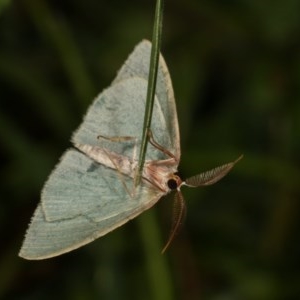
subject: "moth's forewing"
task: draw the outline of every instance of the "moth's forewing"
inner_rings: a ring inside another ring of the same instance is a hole
[[[159,129],[159,123],[155,130],[152,126],[159,122],[156,118],[152,118],[151,128],[157,142],[165,148],[172,152],[176,157],[178,162],[180,158],[180,140],[176,106],[172,84],[170,75],[165,61],[162,55],[160,55],[156,86],[156,94],[165,122],[165,127]],[[113,83],[114,84],[123,80],[134,77],[138,77],[148,81],[149,66],[151,47],[151,42],[144,40],[138,44],[132,53],[119,71],[117,76]],[[169,136],[169,141],[165,141],[165,136]]]
[[[135,199],[125,192],[122,183],[115,170],[108,168],[96,163],[85,155],[75,150],[68,150],[49,178],[42,192],[42,200],[35,212],[19,255],[28,259],[44,259],[65,253],[84,245],[122,225],[156,203],[163,193],[155,189],[147,183],[142,182],[135,192]],[[129,185],[133,182],[130,177],[124,176],[123,180]]]

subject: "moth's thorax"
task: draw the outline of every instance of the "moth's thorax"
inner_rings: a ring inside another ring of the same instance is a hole
[[[172,188],[168,183],[171,179],[176,181],[177,187],[179,187],[181,183],[180,178],[174,174],[177,170],[178,162],[173,158],[162,160],[156,160],[146,161],[143,169],[143,173],[142,178],[146,181],[151,184],[158,189],[165,193],[171,192]],[[134,172],[137,167],[138,161],[133,161],[129,157],[118,154],[98,146],[94,146],[85,144],[75,144],[75,147],[90,157],[97,162],[105,166],[116,170],[125,175],[132,177],[134,176],[135,172]]]
[[[166,193],[170,192],[172,190],[168,184],[168,180],[175,178],[180,178],[177,176],[173,174],[177,171],[178,162],[173,158],[172,158],[164,160],[160,160],[146,161],[143,171],[143,178],[161,190]],[[181,184],[181,179],[180,182]]]

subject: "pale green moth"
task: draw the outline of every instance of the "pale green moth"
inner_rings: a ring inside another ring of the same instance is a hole
[[[48,179],[42,191],[41,200],[32,218],[19,254],[23,258],[36,260],[49,258],[71,251],[88,243],[122,225],[152,206],[163,196],[172,190],[176,190],[174,205],[179,208],[174,216],[173,226],[170,237],[164,249],[168,246],[182,221],[185,210],[184,202],[180,189],[181,185],[196,186],[212,184],[227,174],[237,161],[232,162],[209,171],[192,177],[184,182],[175,174],[180,160],[180,140],[176,108],[170,76],[164,59],[160,54],[155,100],[151,128],[153,136],[150,140],[141,182],[135,189],[133,185],[133,176],[137,163],[136,154],[139,150],[142,132],[151,45],[149,41],[145,40],[139,43],[120,70],[109,88],[105,90],[94,100],[78,130],[73,134],[72,141],[75,147],[67,150]],[[99,135],[106,137],[98,139]]]

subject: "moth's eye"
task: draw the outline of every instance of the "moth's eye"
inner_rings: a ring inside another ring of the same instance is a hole
[[[176,180],[174,179],[169,179],[167,183],[168,187],[172,190],[173,190],[177,189],[178,185]]]

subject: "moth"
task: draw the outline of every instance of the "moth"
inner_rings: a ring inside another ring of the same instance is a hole
[[[139,151],[142,135],[143,119],[147,88],[151,45],[149,41],[143,40],[135,48],[119,71],[111,86],[99,94],[89,108],[82,123],[72,137],[73,148],[66,151],[44,185],[41,195],[41,200],[34,213],[19,254],[22,258],[36,260],[54,257],[78,248],[106,234],[127,222],[151,207],[163,196],[174,190],[175,194],[174,204],[176,213],[174,214],[171,232],[163,251],[168,247],[183,220],[185,213],[185,203],[181,191],[183,185],[194,187],[213,184],[226,175],[240,159],[192,177],[184,181],[176,174],[180,159],[180,139],[175,100],[170,76],[164,59],[160,54],[155,97],[148,150],[140,184],[135,187],[133,181],[138,161],[136,155]]]

